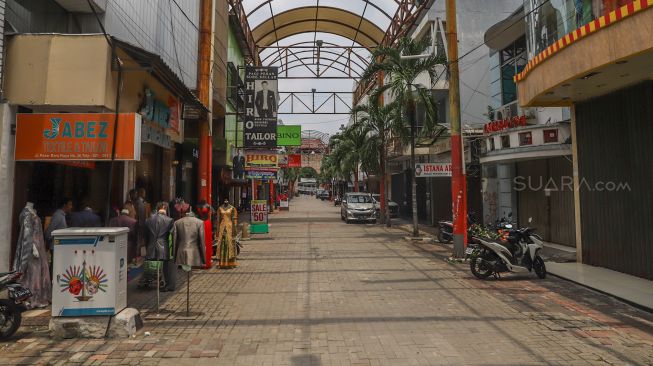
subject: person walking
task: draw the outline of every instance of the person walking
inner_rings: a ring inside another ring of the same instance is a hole
[[[129,229],[128,237],[128,241],[127,254],[129,263],[133,263],[136,257],[137,235],[137,220],[131,217],[129,209],[123,208],[121,211],[119,216],[111,219],[109,223],[109,227],[125,227]]]

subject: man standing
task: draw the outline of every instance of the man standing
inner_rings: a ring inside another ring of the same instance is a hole
[[[263,90],[257,92],[255,100],[255,105],[258,113],[258,117],[267,118],[275,118],[277,114],[277,108],[276,97],[274,91],[268,90],[268,81],[262,81],[261,86]]]
[[[71,215],[71,227],[103,227],[100,216],[96,214],[90,206],[86,205],[84,209],[80,211],[74,212]]]
[[[49,250],[52,251],[53,247],[52,232],[56,230],[63,229],[67,228],[66,216],[72,212],[73,204],[72,200],[65,198],[60,201],[57,209],[52,216],[50,223],[47,228],[45,232],[45,238],[47,242]]]
[[[239,180],[244,178],[245,162],[245,158],[242,154],[241,150],[239,148],[237,151],[237,155],[235,156],[234,157],[232,161],[233,165],[234,179],[239,179]]]
[[[128,248],[127,253],[129,263],[132,263],[136,257],[137,231],[137,220],[131,217],[129,209],[123,208],[119,216],[111,219],[109,223],[109,227],[125,227],[129,229],[128,238]]]

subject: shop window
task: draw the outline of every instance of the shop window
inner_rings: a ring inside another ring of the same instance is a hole
[[[505,136],[501,136],[501,149],[510,148],[510,136],[508,135],[503,135]]]
[[[502,104],[505,105],[515,101],[517,99],[516,86],[514,81],[514,77],[517,73],[521,72],[527,63],[526,41],[525,37],[521,37],[500,52],[500,60],[501,66],[500,70],[501,74],[501,100]]]
[[[495,149],[495,144],[494,137],[492,137],[488,139],[489,143],[489,149],[490,151],[494,151]]]
[[[559,141],[558,138],[558,130],[556,129],[551,129],[547,130],[543,130],[543,137],[544,143],[556,143]]]
[[[519,145],[521,146],[525,146],[532,145],[532,132],[528,131],[530,132],[525,132],[519,133]]]

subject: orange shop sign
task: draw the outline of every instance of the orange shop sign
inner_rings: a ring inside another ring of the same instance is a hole
[[[47,161],[80,160],[96,161],[111,160],[112,146],[114,138],[114,128],[115,114],[109,113],[60,113],[56,114],[17,114],[15,160],[20,161]],[[119,115],[115,153],[115,160],[140,160],[141,126],[141,115],[136,113],[124,113]]]

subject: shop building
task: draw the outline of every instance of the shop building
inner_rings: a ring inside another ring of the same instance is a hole
[[[653,38],[650,31],[653,27],[653,0],[581,1],[577,7],[570,3],[559,3],[540,1],[525,1],[528,61],[524,69],[515,76],[519,105],[526,107],[570,107],[573,164],[572,168],[574,198],[575,240],[578,262],[603,267],[653,280],[653,241],[648,233],[653,212],[653,192],[650,188],[653,177],[653,157],[650,153],[653,113],[650,102],[653,98]],[[568,21],[561,23],[547,20],[556,19],[559,15]]]
[[[6,117],[16,124],[15,146],[3,152],[3,156],[14,168],[12,185],[5,187],[13,197],[11,226],[16,236],[18,214],[26,202],[33,202],[39,215],[47,217],[56,209],[56,203],[65,197],[71,198],[79,210],[89,206],[104,219],[109,209],[121,208],[128,191],[133,188],[145,188],[147,202],[170,201],[176,193],[175,150],[183,140],[184,124],[181,116],[182,104],[198,105],[196,98],[159,56],[113,37],[110,47],[104,35],[51,34],[25,34],[8,37],[7,45],[5,96],[11,105]],[[113,51],[122,62],[123,82],[120,91],[119,127],[115,136],[112,130],[118,84]],[[50,123],[26,139],[17,132],[34,130],[34,116],[38,116]],[[109,181],[111,143],[116,138],[116,160],[113,181]],[[131,146],[131,154],[121,155],[124,146]],[[111,189],[111,203],[107,208],[107,194]],[[124,131],[129,122],[133,128],[130,134]]]
[[[484,125],[483,152],[480,160],[483,167],[483,222],[489,224],[509,216],[521,226],[534,226],[545,241],[575,247],[571,136],[569,108],[520,108],[517,101],[517,87],[513,77],[522,71],[528,61],[524,7],[520,6],[511,16],[494,25],[485,33],[486,42],[490,48],[490,84],[489,122]]]

